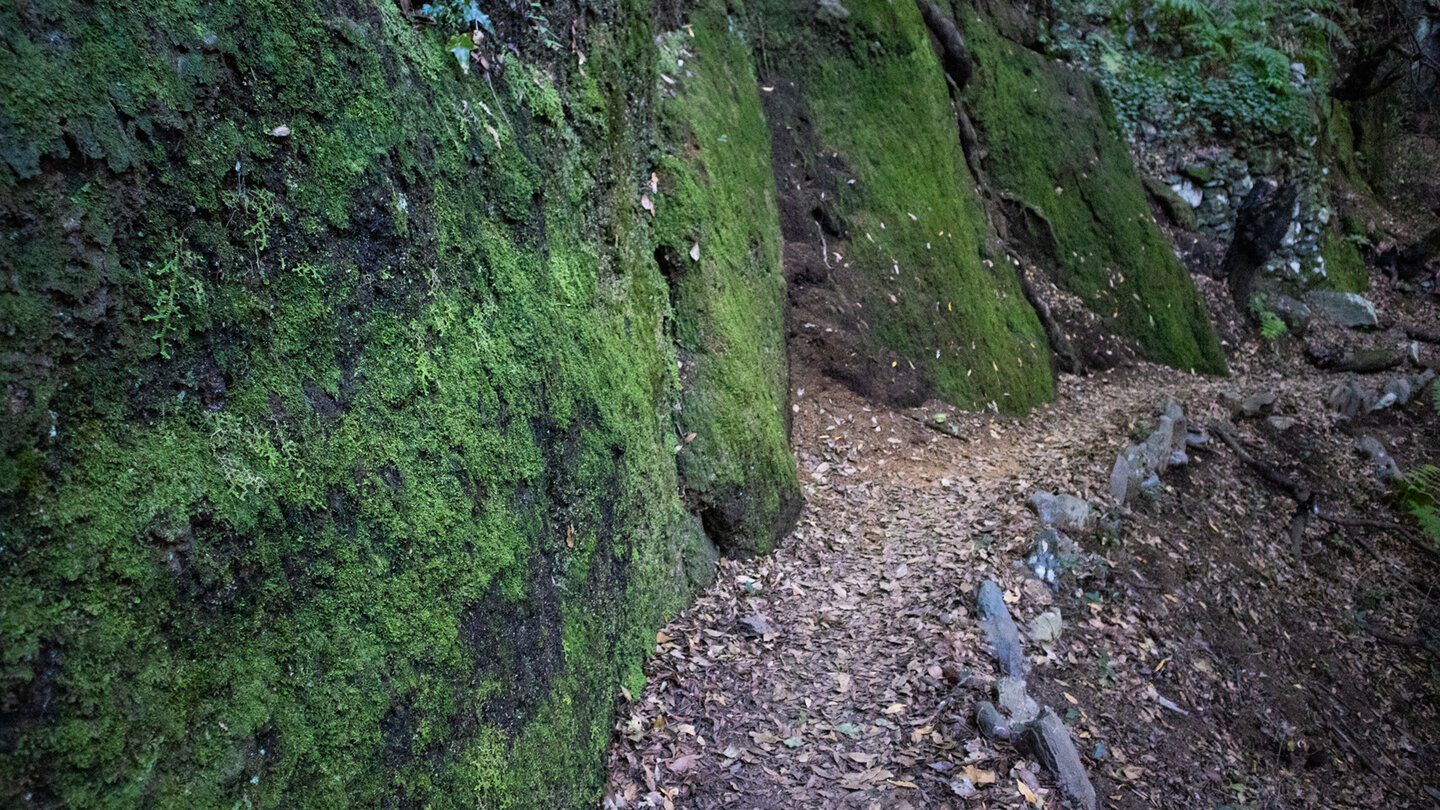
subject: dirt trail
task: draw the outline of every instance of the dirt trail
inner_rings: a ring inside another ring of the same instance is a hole
[[[1328,528],[1312,529],[1305,564],[1290,560],[1282,529],[1292,506],[1252,477],[1223,449],[1204,453],[1166,480],[1166,491],[1128,516],[1117,536],[1083,542],[1091,556],[1053,594],[1021,567],[1037,525],[1023,502],[1038,487],[1106,502],[1109,467],[1141,419],[1167,394],[1198,418],[1219,414],[1218,394],[1274,382],[1270,375],[1217,381],[1147,366],[1089,379],[1064,378],[1056,402],[1023,419],[948,412],[959,438],[940,435],[909,414],[879,407],[824,379],[796,380],[794,443],[808,502],[797,529],[773,557],[722,563],[717,583],[662,632],[645,691],[621,706],[610,768],[611,806],[720,808],[1023,806],[1028,791],[1042,807],[1062,807],[1058,792],[1030,760],[974,731],[973,708],[993,681],[996,670],[974,620],[974,589],[988,576],[1005,587],[1022,628],[1042,610],[1059,609],[1065,630],[1053,645],[1029,644],[1036,697],[1065,716],[1106,807],[1434,806],[1439,797],[1435,745],[1437,680],[1423,651],[1382,644],[1353,626],[1359,599],[1391,628],[1433,609],[1421,562],[1401,539],[1368,535],[1384,559],[1371,559]],[[1313,406],[1295,429],[1313,472],[1349,453],[1348,440]],[[1335,380],[1300,371],[1285,383],[1282,405],[1318,402]],[[1397,432],[1436,431],[1434,413],[1420,409],[1398,415]],[[1329,502],[1332,511],[1380,507],[1381,494],[1360,492]],[[1279,460],[1288,440],[1242,426],[1247,439]],[[1161,707],[1160,696],[1189,709],[1187,715]],[[1411,613],[1390,615],[1390,603],[1405,603]],[[1384,588],[1384,594],[1362,593],[1361,581]]]

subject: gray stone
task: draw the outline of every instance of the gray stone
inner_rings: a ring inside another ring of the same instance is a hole
[[[1248,396],[1241,404],[1241,415],[1248,417],[1254,417],[1259,416],[1272,409],[1274,404],[1278,399],[1278,395],[1272,391],[1261,391]]]
[[[1086,810],[1093,810],[1096,806],[1096,793],[1066,727],[1052,709],[1046,707],[1036,721],[1026,726],[1021,735],[1025,747],[1033,751],[1040,763],[1053,774],[1066,797],[1074,804]]]
[[[1368,412],[1378,399],[1377,395],[1354,378],[1352,378],[1333,388],[1326,402],[1332,410],[1337,412],[1340,417],[1346,419],[1352,419],[1362,413]]]
[[[1142,495],[1150,498],[1154,498],[1158,496],[1163,486],[1158,476],[1153,474],[1140,483],[1140,491]]]
[[[1044,490],[1038,490],[1028,499],[1027,504],[1035,513],[1042,523],[1053,527],[1062,532],[1078,534],[1089,531],[1092,523],[1092,510],[1090,504],[1083,499],[1070,495],[1056,495]]]
[[[1329,291],[1311,291],[1305,295],[1304,300],[1316,313],[1347,327],[1374,327],[1379,323],[1374,304],[1358,294]]]
[[[1028,695],[1024,678],[1008,676],[999,679],[995,686],[995,695],[997,704],[1010,718],[1012,727],[1033,721],[1040,713],[1040,706]]]
[[[1029,634],[1031,639],[1038,643],[1049,643],[1058,640],[1063,628],[1063,620],[1058,610],[1050,610],[1040,614],[1030,623]]]
[[[1356,442],[1356,449],[1369,460],[1375,468],[1377,477],[1381,483],[1387,484],[1401,476],[1401,472],[1397,464],[1379,440],[1366,435]]]
[[[1110,489],[1113,501],[1122,505],[1126,503],[1128,492],[1128,485],[1131,474],[1126,454],[1120,453],[1117,457],[1110,476]]]
[[[1294,426],[1296,420],[1292,417],[1278,416],[1270,416],[1267,420],[1271,427],[1278,431],[1283,432],[1287,431]]]
[[[1017,627],[1010,615],[999,586],[987,579],[980,587],[977,599],[980,616],[980,625],[993,647],[1002,671],[1005,675],[1023,677],[1027,666]]]
[[[1382,393],[1387,395],[1394,394],[1397,404],[1404,405],[1410,401],[1412,394],[1412,384],[1410,380],[1407,376],[1399,376],[1388,381],[1382,389]]]
[[[1269,297],[1266,302],[1270,310],[1285,323],[1288,329],[1297,334],[1303,333],[1308,327],[1313,315],[1311,309],[1303,301],[1287,296],[1278,294]]]
[[[1009,723],[1000,714],[994,704],[989,701],[982,701],[977,705],[976,712],[977,727],[985,737],[992,739],[1007,740],[1011,737]]]
[[[1027,559],[1027,564],[1040,580],[1053,588],[1058,586],[1058,575],[1073,566],[1078,558],[1077,548],[1071,540],[1051,527],[1046,527],[1036,534],[1035,549]]]

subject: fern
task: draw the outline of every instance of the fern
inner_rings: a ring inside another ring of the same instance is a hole
[[[1421,529],[1440,547],[1440,507],[1440,476],[1440,467],[1433,465],[1424,465],[1412,471],[1402,482],[1402,496],[1411,513],[1415,517]],[[1437,409],[1440,409],[1440,393],[1436,393]],[[1435,390],[1440,391],[1440,386]]]
[[[1209,21],[1213,16],[1211,7],[1202,0],[1156,0],[1155,7],[1164,15],[1179,21]]]
[[[1257,70],[1257,77],[1261,84],[1271,89],[1282,89],[1287,86],[1290,74],[1290,58],[1282,51],[1256,41],[1250,41],[1242,45],[1242,54]]]
[[[1338,22],[1331,18],[1322,14],[1312,8],[1305,10],[1298,23],[1299,27],[1311,29],[1323,35],[1332,43],[1337,42],[1347,48],[1353,47],[1353,43]]]

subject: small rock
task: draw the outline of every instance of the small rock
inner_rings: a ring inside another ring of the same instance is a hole
[[[1038,490],[1028,499],[1027,504],[1043,524],[1050,525],[1063,532],[1080,534],[1089,531],[1091,524],[1091,505],[1083,499],[1070,495],[1056,495],[1044,490]]]
[[[1037,643],[1048,643],[1058,640],[1063,628],[1062,618],[1058,611],[1052,610],[1039,614],[1030,624],[1030,638]]]
[[[993,703],[989,701],[981,701],[976,707],[976,721],[980,731],[985,737],[993,739],[1008,740],[1010,736],[1009,724],[1000,714]]]
[[[1377,477],[1382,484],[1387,484],[1402,475],[1398,465],[1388,453],[1381,441],[1366,435],[1356,442],[1356,449],[1374,465]]]
[[[1163,486],[1157,474],[1152,474],[1140,484],[1140,492],[1147,497],[1152,499],[1158,496]]]
[[[976,794],[977,790],[968,778],[961,777],[950,781],[948,785],[952,792],[959,797],[963,799],[967,799]]]
[[[1267,303],[1271,311],[1284,322],[1289,330],[1297,334],[1303,333],[1307,328],[1312,318],[1312,311],[1304,302],[1288,296],[1278,294],[1269,297]]]
[[[1329,291],[1311,291],[1304,296],[1305,302],[1317,313],[1347,327],[1374,327],[1379,323],[1374,304],[1358,294]]]
[[[1112,498],[1115,502],[1122,505],[1126,502],[1128,491],[1128,484],[1131,474],[1127,460],[1126,454],[1118,454],[1110,476],[1110,487]]]
[[[1405,376],[1399,376],[1388,381],[1382,390],[1382,393],[1387,395],[1394,394],[1397,404],[1404,405],[1410,401],[1412,394],[1412,385],[1410,379]]]
[[[1246,398],[1241,404],[1241,415],[1248,417],[1256,417],[1270,410],[1278,399],[1278,395],[1272,391],[1260,391]]]
[[[1275,415],[1277,416],[1270,416],[1267,420],[1271,427],[1280,432],[1288,431],[1295,424],[1296,420],[1292,417]]]
[[[1035,549],[1027,559],[1027,564],[1040,580],[1053,587],[1057,587],[1059,574],[1073,566],[1078,557],[1077,550],[1073,541],[1052,527],[1044,527],[1037,535],[1035,541]]]
[[[1341,418],[1352,419],[1362,413],[1369,411],[1378,398],[1373,391],[1366,388],[1357,380],[1352,378],[1334,388],[1327,399],[1327,403],[1332,410],[1337,412]]]

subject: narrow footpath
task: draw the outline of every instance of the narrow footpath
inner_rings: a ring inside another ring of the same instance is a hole
[[[1440,657],[1423,644],[1388,643],[1363,628],[1384,628],[1393,639],[1435,624],[1433,560],[1404,533],[1313,524],[1297,562],[1285,527],[1295,506],[1216,441],[1164,477],[1162,489],[1126,510],[1109,530],[1081,540],[1084,553],[1052,591],[1024,566],[1039,527],[1025,500],[1037,489],[1079,495],[1104,511],[1112,463],[1167,395],[1182,404],[1194,425],[1227,415],[1222,394],[1278,389],[1274,412],[1294,416],[1282,432],[1266,419],[1236,422],[1245,445],[1322,490],[1321,507],[1332,513],[1401,520],[1323,402],[1338,378],[1292,363],[1283,375],[1259,360],[1229,379],[1209,379],[1148,365],[1085,378],[1062,377],[1056,401],[1021,419],[953,411],[938,404],[901,413],[866,401],[832,381],[795,372],[793,443],[808,501],[798,527],[773,556],[722,563],[716,583],[660,633],[643,694],[629,695],[618,710],[607,807],[723,808],[932,808],[1065,806],[1049,775],[1007,743],[987,741],[977,730],[973,709],[996,681],[996,665],[976,622],[975,593],[983,579],[995,579],[1027,637],[1033,696],[1065,718],[1104,807],[1435,807],[1440,800],[1435,738]],[[1436,447],[1437,414],[1427,399],[1385,416],[1396,457],[1421,433]],[[1030,623],[1047,610],[1063,617],[1057,638]],[[933,430],[937,412],[956,435]]]

